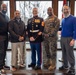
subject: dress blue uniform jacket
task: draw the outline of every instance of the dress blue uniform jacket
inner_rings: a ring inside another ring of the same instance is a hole
[[[27,28],[28,34],[29,39],[30,37],[34,37],[35,41],[29,41],[32,42],[36,42],[34,43],[41,42],[42,42],[43,38],[42,39],[42,35],[38,35],[39,32],[43,32],[44,26],[43,18],[41,18],[37,16],[34,17],[29,19],[28,22]]]

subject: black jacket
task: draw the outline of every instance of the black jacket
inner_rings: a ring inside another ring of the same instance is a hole
[[[10,21],[8,25],[9,25],[9,29],[10,37],[11,42],[21,42],[23,41],[19,41],[19,36],[23,36],[25,39],[25,32],[26,34],[25,26],[24,22],[20,19],[19,23],[15,17],[14,19]],[[23,42],[25,40],[24,38]]]
[[[8,20],[6,19],[6,15],[5,15],[0,12],[0,41],[5,40],[8,36]]]

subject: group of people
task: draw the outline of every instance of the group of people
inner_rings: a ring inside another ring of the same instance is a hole
[[[41,69],[41,65],[43,61],[43,68],[47,68],[49,70],[55,70],[56,68],[56,62],[57,46],[57,33],[59,29],[60,25],[60,23],[59,19],[55,16],[53,12],[53,8],[49,7],[47,10],[48,17],[44,20],[40,17],[38,15],[38,8],[33,8],[32,14],[33,12],[33,17],[29,19],[28,18],[27,27],[26,29],[25,24],[21,19],[20,15],[20,11],[16,10],[14,13],[14,19],[8,21],[8,19],[5,14],[6,14],[7,8],[8,7],[4,4],[1,5],[0,20],[0,69],[3,69],[5,65],[5,59],[6,53],[8,42],[8,31],[10,35],[11,46],[12,52],[12,57],[11,61],[12,71],[16,71],[18,67],[24,67],[25,61],[26,49],[25,51],[24,47],[25,49],[26,31],[29,39],[31,50],[31,62],[28,66],[28,67],[32,67],[33,69],[37,70]],[[76,37],[76,18],[72,15],[70,13],[70,7],[66,5],[64,5],[62,9],[62,10],[64,17],[62,20],[61,27],[61,44],[62,52],[63,64],[60,68],[59,66],[59,70],[64,70],[68,69],[68,73],[75,73],[75,59],[73,49],[74,44]],[[69,68],[68,61],[70,65],[70,67]],[[36,57],[36,53],[37,55],[37,60]],[[42,47],[43,44],[43,49]],[[42,56],[43,54],[43,58]]]

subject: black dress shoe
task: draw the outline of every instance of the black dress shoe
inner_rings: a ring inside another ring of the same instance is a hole
[[[67,73],[69,74],[67,75],[75,75],[75,69],[70,70],[72,69],[70,69]]]
[[[41,70],[41,67],[39,66],[35,66],[35,68],[33,69],[37,70]]]
[[[3,66],[0,66],[0,70],[3,69]]]
[[[59,70],[68,70],[68,67],[61,66],[60,68],[59,66]]]
[[[32,63],[27,66],[30,67],[35,68],[35,64]]]
[[[3,69],[8,70],[10,70],[10,67],[5,65],[4,67],[3,65]]]

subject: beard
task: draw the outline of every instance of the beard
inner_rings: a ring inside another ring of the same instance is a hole
[[[64,13],[64,16],[65,18],[69,16],[71,14],[69,13]]]
[[[6,14],[7,10],[2,10],[2,13],[5,14]]]
[[[20,19],[20,16],[16,16],[16,19]]]
[[[52,16],[52,13],[48,13],[49,16]]]

